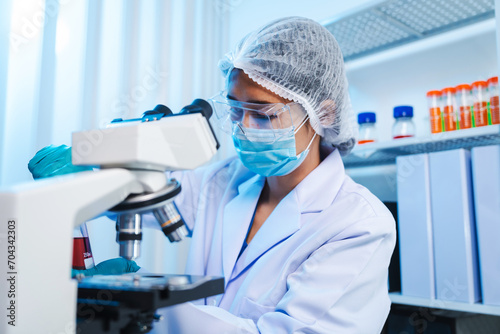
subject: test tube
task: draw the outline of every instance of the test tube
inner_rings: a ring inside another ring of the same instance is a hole
[[[485,126],[488,125],[488,110],[487,105],[488,101],[487,92],[487,81],[477,81],[472,84],[473,106],[473,110],[475,125],[477,127]]]
[[[456,99],[458,107],[459,117],[459,125],[460,129],[467,129],[472,127],[472,114],[471,110],[472,98],[471,86],[467,84],[461,84],[456,87]]]
[[[437,90],[427,92],[427,98],[429,110],[430,121],[431,133],[438,133],[443,131],[443,118],[442,118],[440,105],[442,96],[441,92]]]
[[[487,80],[488,86],[488,93],[490,100],[490,110],[491,124],[500,124],[500,113],[499,98],[499,94],[498,77],[492,77]]]
[[[452,87],[448,87],[441,90],[443,106],[443,111],[444,131],[453,131],[457,129],[457,124],[456,105],[455,96],[456,90]]]
[[[85,222],[78,227],[74,229],[73,236],[73,260],[72,265],[73,269],[80,270],[89,269],[94,267],[94,261],[91,250],[87,227]]]

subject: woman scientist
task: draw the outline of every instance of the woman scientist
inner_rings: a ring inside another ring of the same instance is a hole
[[[173,333],[380,333],[390,308],[387,287],[387,271],[395,240],[394,222],[391,214],[380,201],[365,188],[353,182],[345,173],[341,157],[352,149],[356,140],[350,124],[351,109],[342,55],[337,42],[329,31],[314,21],[296,16],[277,20],[246,36],[218,65],[226,78],[226,90],[211,101],[222,127],[231,134],[238,156],[192,171],[171,173],[181,182],[183,190],[175,201],[192,235],[192,242],[186,272],[192,275],[225,276],[225,294],[205,299],[198,304],[188,303],[165,309],[165,323]]]

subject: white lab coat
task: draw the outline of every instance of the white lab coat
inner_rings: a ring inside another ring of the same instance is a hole
[[[164,321],[157,326],[156,333],[165,333],[163,326],[169,327],[168,333],[326,333],[380,333],[390,308],[387,287],[387,271],[396,238],[394,222],[391,214],[379,200],[365,188],[353,182],[345,173],[339,152],[335,150],[292,191],[282,200],[259,230],[239,259],[237,258],[247,234],[265,178],[251,172],[243,166],[240,160],[233,158],[193,171],[171,173],[181,182],[182,191],[175,201],[193,236],[186,272],[192,275],[224,276],[226,293],[199,301],[163,309]]]

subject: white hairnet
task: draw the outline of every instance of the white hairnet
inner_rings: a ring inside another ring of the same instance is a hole
[[[350,152],[356,141],[356,134],[351,122],[352,110],[348,92],[348,86],[342,54],[339,46],[333,35],[323,26],[312,20],[300,17],[288,17],[274,21],[251,33],[241,40],[233,51],[226,54],[224,58],[219,61],[219,67],[227,78],[233,68],[241,69],[254,81],[265,88],[284,98],[300,103],[308,113],[312,127],[322,138],[323,142],[331,144],[339,149],[340,153],[344,155]]]

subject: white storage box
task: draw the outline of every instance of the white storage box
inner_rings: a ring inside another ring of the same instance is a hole
[[[400,247],[401,275],[401,291],[403,295],[431,299],[435,299],[434,260],[431,209],[429,170],[429,159],[428,154],[419,154],[417,155],[401,156],[397,158],[398,228]]]
[[[432,214],[436,278],[436,293],[438,299],[452,301],[473,303],[480,300],[478,260],[472,190],[470,152],[463,149],[433,153],[429,153]]]

